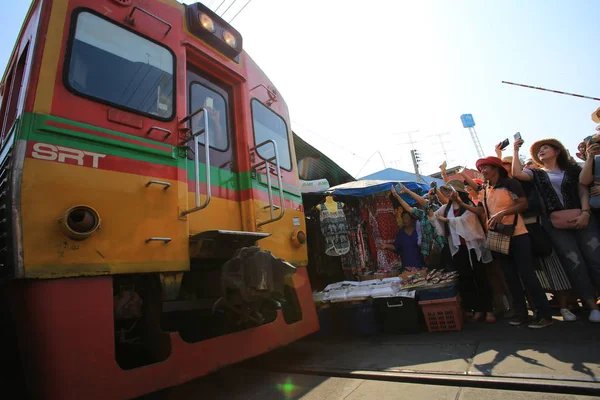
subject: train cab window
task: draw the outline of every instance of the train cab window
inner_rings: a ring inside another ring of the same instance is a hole
[[[210,148],[222,151],[227,151],[229,144],[228,138],[227,109],[226,100],[222,95],[200,83],[192,82],[190,85],[190,114],[201,108],[205,108],[208,113],[208,128],[209,132]],[[204,128],[204,115],[201,113],[193,117],[191,121],[191,127],[193,134]],[[199,135],[199,142],[205,144],[205,135]]]
[[[257,100],[252,100],[252,113],[254,134],[256,146],[267,140],[273,140],[277,145],[280,167],[286,170],[291,170],[291,158],[287,125],[284,120],[277,114]],[[258,155],[264,159],[269,159],[273,157],[274,147],[268,144],[261,147],[257,150]]]
[[[75,27],[72,31],[71,44],[66,63],[65,83],[69,89],[81,95],[162,120],[170,120],[174,115],[174,56],[168,49],[141,36],[87,11],[80,11],[74,15]]]

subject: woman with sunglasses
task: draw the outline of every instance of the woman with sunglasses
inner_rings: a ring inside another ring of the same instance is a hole
[[[533,143],[530,150],[533,160],[542,167],[537,169],[522,169],[518,154],[524,140],[520,139],[514,142],[514,155],[512,169],[513,175],[520,180],[534,183],[543,201],[544,211],[542,222],[545,231],[550,238],[559,256],[561,263],[580,297],[591,310],[589,318],[590,322],[600,322],[600,310],[595,301],[595,292],[592,282],[600,289],[600,239],[597,222],[590,211],[588,186],[580,183],[580,167],[570,162],[567,152],[562,143],[554,139],[545,139]]]

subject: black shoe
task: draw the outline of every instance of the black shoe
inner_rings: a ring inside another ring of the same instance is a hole
[[[529,328],[536,329],[541,329],[551,325],[555,322],[551,319],[540,318],[528,325]]]
[[[528,322],[529,318],[528,316],[518,316],[509,320],[509,324],[513,326],[519,326],[527,322]]]

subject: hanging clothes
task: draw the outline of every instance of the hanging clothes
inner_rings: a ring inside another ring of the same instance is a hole
[[[350,249],[348,253],[342,256],[342,268],[347,279],[354,279],[357,275],[361,275],[365,272],[371,270],[373,264],[370,258],[370,253],[368,245],[368,238],[366,234],[365,223],[362,218],[360,209],[357,207],[349,207],[347,204],[344,209],[349,229],[349,233]]]
[[[395,240],[398,229],[399,229],[394,212],[393,205],[387,196],[373,196],[364,201],[365,207],[368,214],[368,224],[370,229],[369,233],[374,243],[377,267],[377,271],[385,273],[391,272],[396,268],[402,265],[400,258],[397,254],[389,251],[379,249],[379,245],[384,244],[393,244]]]
[[[332,210],[328,209],[325,203],[321,203],[320,218],[322,232],[325,239],[326,246],[325,253],[330,256],[341,256],[347,253],[350,249],[350,245],[348,235],[348,224],[341,203],[338,202],[336,209]]]

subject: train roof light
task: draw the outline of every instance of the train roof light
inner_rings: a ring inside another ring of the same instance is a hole
[[[211,32],[215,32],[215,26],[213,20],[207,15],[203,13],[199,16],[200,24],[201,24],[203,28]]]
[[[239,62],[239,56],[243,48],[242,44],[243,40],[239,32],[235,29],[221,17],[206,6],[201,3],[186,5],[186,18],[189,31],[195,36],[216,50],[233,60]]]
[[[233,48],[236,48],[236,39],[234,35],[228,31],[224,29],[223,34],[223,38],[227,44]]]

